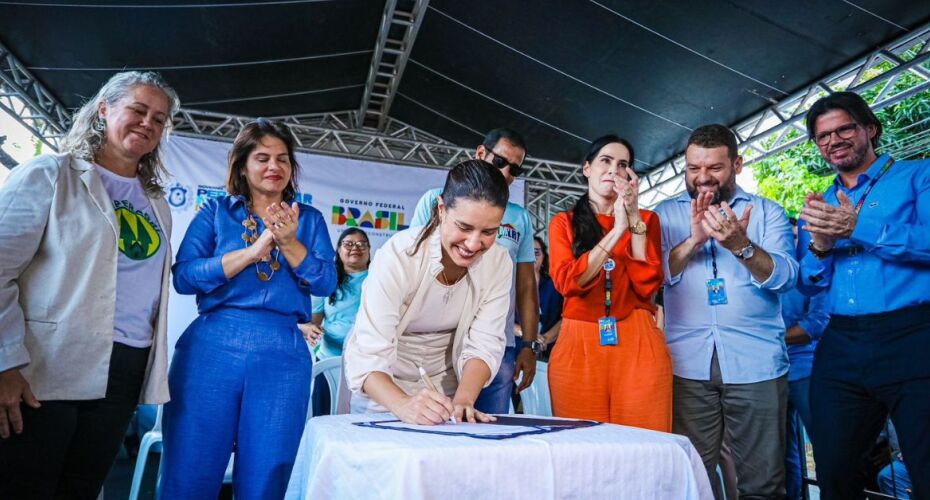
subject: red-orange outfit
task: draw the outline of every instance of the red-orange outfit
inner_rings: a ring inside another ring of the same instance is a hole
[[[558,417],[581,418],[670,432],[672,421],[672,362],[663,334],[656,326],[654,297],[663,281],[659,217],[653,211],[640,210],[641,215],[647,226],[646,261],[637,261],[631,255],[631,234],[627,230],[610,253],[617,266],[611,273],[612,287],[611,315],[617,320],[617,345],[601,346],[598,321],[605,313],[605,274],[603,270],[585,286],[578,286],[578,277],[588,268],[588,252],[575,259],[572,252],[572,212],[561,212],[550,222],[550,273],[556,288],[564,297],[563,320],[559,339],[551,355],[548,370],[553,412]],[[613,227],[614,216],[596,215],[605,233]]]

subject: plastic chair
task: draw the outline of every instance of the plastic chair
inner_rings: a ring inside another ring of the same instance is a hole
[[[526,414],[542,416],[552,416],[551,400],[548,383],[548,366],[546,362],[539,361],[536,365],[536,373],[533,381],[530,386],[520,393],[523,406],[523,412]]]
[[[333,357],[314,362],[312,370],[311,383],[311,393],[312,395],[318,376],[323,375],[330,392],[330,415],[336,415],[339,399],[342,389],[341,385],[342,369],[342,357]],[[308,412],[308,418],[312,417],[312,401]]]
[[[149,454],[151,450],[152,446],[163,441],[162,428],[162,415],[163,409],[162,405],[158,405],[155,423],[152,429],[144,434],[141,441],[132,479],[129,500],[134,500],[138,499],[141,484]],[[160,469],[158,474],[160,478]]]
[[[137,500],[139,496],[141,484],[149,454],[154,445],[163,441],[162,426],[162,421],[163,405],[158,405],[157,413],[155,423],[152,429],[144,434],[140,444],[133,475],[129,496],[128,500]],[[235,453],[232,453],[225,472],[223,483],[228,484],[232,483]],[[159,468],[156,480],[156,498],[160,497],[158,493],[160,488],[161,472],[161,467],[159,463]]]

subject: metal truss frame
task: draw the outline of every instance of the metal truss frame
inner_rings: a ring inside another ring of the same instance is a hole
[[[42,86],[26,68],[4,45],[0,42],[0,110],[4,111],[26,128],[37,138],[54,150],[58,150],[59,142],[70,125],[71,119],[70,113]]]
[[[384,131],[390,120],[389,113],[418,32],[430,0],[387,0],[359,112],[362,127]]]
[[[384,132],[372,132],[359,127],[359,115],[355,109],[328,113],[274,117],[289,128],[300,150],[320,154],[412,166],[447,169],[464,160],[473,158],[474,149],[461,147],[392,118],[387,119]],[[543,232],[553,210],[561,210],[570,207],[576,197],[585,191],[586,182],[577,165],[529,157],[525,161],[526,199],[528,208],[533,216],[535,230]],[[254,119],[249,117],[186,109],[182,109],[173,122],[173,134],[231,142],[242,126]]]
[[[276,117],[288,126],[301,150],[322,154],[431,168],[449,168],[456,163],[473,157],[473,150],[455,145],[436,136],[389,117],[388,112],[428,0],[404,0],[411,9],[408,15],[396,8],[397,1],[388,2],[362,109],[335,112]],[[930,28],[929,24],[904,36],[779,102],[734,127],[746,165],[780,153],[805,141],[804,114],[814,101],[829,92],[878,90],[871,106],[875,109],[886,107],[930,88]],[[4,45],[0,44],[0,109],[7,112],[51,148],[57,150],[60,139],[70,124],[70,114],[26,69]],[[556,211],[568,209],[585,190],[586,182],[579,165],[529,157],[526,161],[526,205],[532,217],[535,232],[545,233],[549,218]],[[173,124],[177,135],[232,141],[239,129],[254,118],[187,109],[182,109]],[[679,155],[644,175],[641,180],[641,205],[649,208],[684,191],[684,156]],[[379,75],[380,61],[386,53],[395,56],[395,71]],[[395,39],[391,27],[403,27],[403,38]],[[391,81],[383,88],[377,78],[391,74]],[[377,117],[377,130],[370,130],[372,117]],[[389,90],[379,102],[378,90]],[[378,114],[370,112],[374,105],[381,106]],[[913,75],[908,84],[901,79],[906,75]]]
[[[878,91],[869,107],[876,110],[892,105],[926,90],[930,90],[930,23],[903,36],[807,87],[791,95],[732,128],[737,137],[740,152],[744,159],[745,166],[793,148],[808,139],[804,117],[806,112],[816,100],[833,92],[848,91],[862,94],[868,91]],[[684,159],[683,153],[645,175],[640,201],[644,207],[653,207],[665,199],[673,197],[685,190],[684,175]],[[910,84],[901,79],[906,75],[912,75]]]

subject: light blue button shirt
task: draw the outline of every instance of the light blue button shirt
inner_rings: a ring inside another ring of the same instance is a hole
[[[765,282],[758,282],[736,256],[711,240],[687,263],[682,273],[674,277],[668,270],[668,257],[671,250],[690,236],[691,196],[686,192],[675,198],[663,202],[655,209],[661,219],[663,258],[665,273],[664,301],[666,318],[666,340],[672,355],[674,375],[693,380],[709,380],[712,355],[716,348],[723,382],[728,384],[757,382],[774,379],[786,373],[788,369],[787,350],[784,341],[785,327],[782,317],[778,294],[791,290],[797,282],[798,264],[794,257],[793,232],[783,208],[773,201],[749,194],[738,187],[730,205],[736,215],[741,217],[748,203],[753,206],[746,234],[756,247],[764,249],[774,260],[774,271]],[[718,277],[725,279],[728,304],[709,306],[706,282],[713,277],[710,245],[715,244]]]
[[[513,284],[511,288],[511,303],[506,324],[507,346],[512,348],[515,344],[514,330],[516,305],[516,263],[535,263],[535,252],[532,227],[528,213],[523,207],[512,202],[508,202],[497,238],[497,243],[505,247],[514,263]],[[442,188],[436,188],[426,191],[417,204],[411,226],[422,226],[427,224]]]
[[[828,296],[828,310],[833,314],[852,316],[887,312],[930,302],[930,192],[930,160],[908,161],[897,160],[878,181],[867,197],[858,216],[858,222],[850,238],[836,242],[834,254],[822,260],[816,258],[806,249],[811,235],[800,226],[799,247],[803,253],[799,287],[809,295],[825,289]],[[837,179],[824,195],[830,205],[839,206],[835,190],[842,189],[855,206],[863,196],[870,182],[891,158],[883,154],[858,178],[855,187],[847,188]]]

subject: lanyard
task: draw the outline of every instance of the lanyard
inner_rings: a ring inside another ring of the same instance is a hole
[[[610,316],[612,289],[611,271],[615,268],[615,263],[612,258],[608,257],[603,266],[605,274],[605,318]]]
[[[857,204],[856,203],[855,210],[856,214],[858,214],[865,202],[866,198],[879,180],[891,167],[894,163],[894,158],[889,158],[889,160],[883,167],[880,171],[869,183],[865,191]]]
[[[712,264],[713,278],[716,279],[718,278],[718,270],[716,260],[716,254],[714,240],[710,240],[710,251],[712,259]]]

